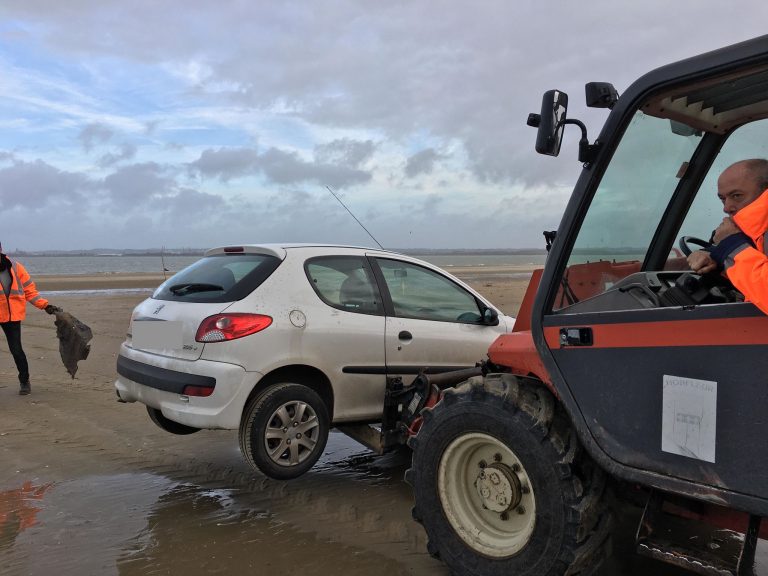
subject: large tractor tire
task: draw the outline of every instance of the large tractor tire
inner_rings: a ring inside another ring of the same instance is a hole
[[[543,385],[532,379],[521,379],[504,373],[470,379],[459,387],[448,391],[436,406],[423,412],[424,421],[418,435],[409,441],[413,454],[412,466],[405,476],[415,492],[414,518],[423,524],[428,536],[430,553],[445,562],[456,575],[510,576],[584,576],[595,573],[607,554],[610,529],[610,515],[603,499],[607,478],[583,451],[562,409]]]

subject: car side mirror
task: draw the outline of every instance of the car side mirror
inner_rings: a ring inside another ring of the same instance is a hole
[[[491,308],[486,308],[483,312],[483,323],[489,326],[495,326],[499,324],[499,316],[497,311]]]
[[[559,154],[564,129],[568,102],[567,94],[558,90],[548,90],[542,97],[541,113],[538,124],[538,129],[535,148],[538,153],[548,155],[555,156]]]

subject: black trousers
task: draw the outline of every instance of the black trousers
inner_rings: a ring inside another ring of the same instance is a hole
[[[29,382],[29,371],[27,359],[22,347],[21,338],[21,321],[9,321],[11,322],[0,323],[0,326],[5,334],[8,344],[10,352],[14,359],[19,375],[19,382]]]

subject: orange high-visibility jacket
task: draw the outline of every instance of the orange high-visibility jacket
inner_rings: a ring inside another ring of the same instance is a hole
[[[45,308],[49,302],[40,296],[33,281],[23,265],[17,262],[13,262],[10,270],[12,281],[10,292],[6,297],[4,290],[0,289],[0,323],[24,320],[26,313],[26,302],[29,302],[41,310]]]
[[[768,232],[768,190],[762,193],[757,199],[737,212],[733,217],[735,223],[754,244],[755,248],[744,242],[730,250],[723,262],[725,272],[728,278],[732,283],[745,297],[749,301],[755,304],[761,310],[768,315],[768,257],[766,253],[766,236]]]

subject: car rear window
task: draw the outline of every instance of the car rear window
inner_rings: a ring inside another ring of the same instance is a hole
[[[205,257],[179,272],[160,285],[153,295],[153,299],[173,301],[223,303],[240,300],[248,295],[267,279],[282,261],[275,256],[259,254],[217,254]]]

